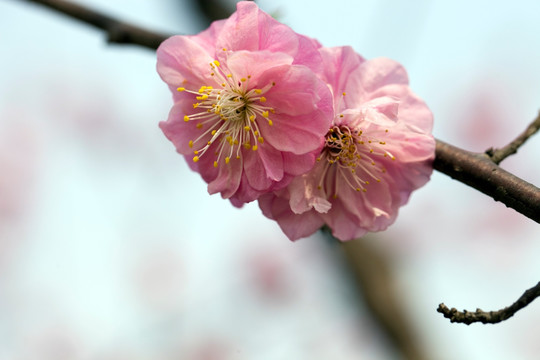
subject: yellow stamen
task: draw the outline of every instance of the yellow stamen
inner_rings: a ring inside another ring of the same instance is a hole
[[[190,120],[189,116],[185,115],[184,117],[184,121],[187,122]]]
[[[200,157],[197,156],[193,157],[193,161],[196,162],[200,161],[199,160],[199,158]]]

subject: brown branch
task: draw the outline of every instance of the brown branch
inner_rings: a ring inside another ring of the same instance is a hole
[[[512,153],[532,135],[540,125],[538,119],[521,135],[514,142],[499,150],[493,150],[489,155],[470,152],[437,140],[436,157],[434,164],[435,169],[448,175],[453,178],[478,190],[535,221],[540,223],[540,189],[502,169],[496,164]],[[107,32],[109,42],[125,44],[130,43],[154,49],[168,36],[149,31],[118,20],[82,6],[65,1],[55,0],[25,0],[40,4],[92,25]]]
[[[502,148],[498,149],[491,148],[486,151],[486,153],[491,159],[494,163],[498,164],[507,157],[518,152],[516,151],[533,135],[540,130],[540,111],[538,115],[529,125],[526,130],[522,133],[514,140],[510,143]]]
[[[368,237],[342,242],[333,237],[329,228],[325,226],[322,231],[330,240],[332,245],[338,244],[342,248],[347,268],[354,277],[355,283],[370,313],[391,345],[401,354],[403,359],[421,360],[430,358],[418,338],[414,325],[400,300],[400,295],[395,286],[395,273],[392,268],[390,256],[373,245],[373,240]]]
[[[496,164],[485,154],[476,153],[467,151],[437,140],[436,151],[436,158],[433,165],[435,169],[455,179],[476,189],[533,220],[540,223],[540,189],[533,185],[504,170]]]
[[[163,40],[171,35],[162,34],[152,31],[127,23],[84,6],[67,1],[57,0],[25,0],[41,5],[105,31],[107,34],[107,41],[110,43],[139,45],[147,48],[156,49]]]
[[[485,312],[478,308],[475,312],[470,312],[466,310],[461,312],[454,308],[450,309],[443,303],[440,304],[437,311],[441,313],[452,322],[463,323],[467,325],[477,322],[480,322],[484,324],[493,324],[501,322],[513,316],[515,313],[528,305],[538,297],[540,296],[540,282],[532,288],[526,290],[520,298],[511,305],[503,309],[496,311]]]

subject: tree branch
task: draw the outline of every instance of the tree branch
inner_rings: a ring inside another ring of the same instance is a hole
[[[476,189],[533,220],[540,223],[540,189],[508,172],[501,168],[496,164],[485,154],[475,153],[464,150],[438,140],[437,139],[436,152],[436,158],[433,165],[435,169],[455,179]]]
[[[528,305],[538,297],[540,296],[540,282],[535,286],[525,291],[519,299],[510,306],[500,310],[487,312],[478,309],[474,312],[465,311],[461,312],[454,308],[450,309],[443,303],[440,304],[437,311],[442,314],[452,322],[463,323],[467,325],[477,322],[482,322],[484,325],[488,323],[493,324],[501,322],[513,316],[515,313]]]
[[[525,131],[519,135],[516,139],[501,149],[497,149],[491,148],[486,151],[486,153],[491,159],[494,163],[498,164],[507,157],[511,155],[516,153],[520,146],[521,146],[533,135],[540,130],[540,111],[537,118],[531,122]]]
[[[110,43],[138,45],[152,49],[157,49],[160,43],[171,35],[162,34],[152,31],[127,23],[84,6],[67,1],[57,0],[25,0],[27,1],[41,5],[105,31],[107,35],[107,41]]]
[[[529,128],[514,141],[504,148],[497,150],[488,150],[486,154],[473,153],[456,147],[437,140],[436,153],[436,158],[433,165],[435,169],[448,175],[453,178],[478,190],[535,221],[540,223],[540,189],[529,183],[500,168],[497,164],[505,158],[516,151],[540,126],[540,115],[529,127]],[[85,7],[65,1],[55,0],[25,0],[39,4],[77,19],[105,31],[108,35],[108,41],[121,44],[135,44],[155,50],[163,40],[167,38],[167,35],[159,34],[116,19]]]

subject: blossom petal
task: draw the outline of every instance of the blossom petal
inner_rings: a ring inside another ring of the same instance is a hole
[[[319,216],[323,217],[327,225],[331,228],[333,236],[342,241],[347,241],[362,237],[364,235],[368,232],[367,230],[358,226],[355,219],[350,217],[348,214],[333,209],[327,214],[323,214]]]
[[[232,158],[228,164],[221,164],[218,167],[218,173],[216,178],[208,184],[208,192],[211,194],[217,193],[219,192],[224,199],[229,198],[235,194],[240,184],[243,163],[241,157],[240,159]]]
[[[327,200],[319,195],[322,193],[317,189],[317,183],[310,174],[310,175],[296,177],[291,183],[288,188],[290,196],[289,204],[292,211],[297,214],[304,213],[313,209],[314,210],[319,213],[325,213],[329,211],[331,207],[331,203]]]
[[[285,199],[277,197],[273,194],[269,193],[260,196],[258,200],[259,205],[264,215],[273,219],[277,219],[280,227],[290,240],[296,240],[311,235],[323,226],[324,222],[320,216],[315,212],[311,211],[301,214],[294,214],[291,210],[288,203]]]
[[[268,174],[265,163],[259,155],[255,152],[249,150],[248,152],[244,152],[244,162],[245,162],[244,166],[247,170],[245,172],[249,185],[255,189],[260,191],[264,191],[270,189],[274,183],[272,179]],[[274,172],[275,164],[269,164],[269,170]],[[266,159],[270,162],[274,161],[278,161],[276,157],[270,159]],[[283,173],[281,173],[281,177],[283,177]]]
[[[261,135],[278,150],[290,152],[297,154],[302,154],[319,149],[322,145],[323,137],[328,130],[333,114],[332,99],[328,87],[315,77],[313,73],[303,66],[290,66],[271,69],[263,74],[261,82],[265,83],[265,78],[272,79],[280,79],[273,88],[267,92],[268,105],[276,111],[269,116],[273,123],[271,127],[267,121],[260,121]]]
[[[184,36],[172,36],[164,41],[157,50],[157,70],[163,81],[174,88],[187,84],[195,84],[196,87],[210,82],[214,82],[210,75],[210,68],[209,64],[215,59],[199,44],[192,40],[192,38]]]
[[[312,169],[316,159],[316,156],[320,153],[319,148],[315,151],[303,154],[295,154],[288,152],[282,152],[284,172],[291,175],[295,176],[304,174]]]
[[[273,52],[283,52],[293,55],[297,52],[298,44],[297,34],[287,26],[274,19],[269,15],[259,9],[256,4],[252,2],[242,1],[237,4],[237,10],[225,23],[219,36],[216,41],[217,47],[235,51],[240,50],[248,50],[252,51],[265,50],[269,50]]]
[[[347,104],[348,99],[353,99],[359,96],[358,91],[361,96],[364,92],[363,88],[359,91],[357,82],[351,82],[351,85],[348,85],[349,79],[351,79],[350,74],[354,72],[365,60],[350,47],[340,47],[322,48],[319,50],[322,56],[324,67],[324,79],[332,90],[336,104],[341,105],[336,109],[337,113],[343,109],[350,108]],[[340,104],[340,100],[343,96],[342,93],[346,91],[346,95]],[[356,88],[353,84],[357,84]]]
[[[264,72],[268,71],[269,68],[278,68],[278,72],[284,68],[286,69],[293,63],[293,58],[289,55],[282,53],[273,53],[266,51],[251,52],[247,51],[237,51],[230,55],[227,60],[226,65],[230,71],[232,73],[238,76],[251,76],[250,82],[250,86],[254,88],[261,88],[269,84],[268,82],[264,82],[259,79]]]

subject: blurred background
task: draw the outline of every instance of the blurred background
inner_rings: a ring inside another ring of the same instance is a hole
[[[170,93],[155,71],[155,52],[134,46],[106,45],[104,34],[66,17],[20,0],[0,1],[0,247],[0,360],[152,360],[447,359],[537,359],[540,349],[537,332],[540,319],[540,301],[534,302],[508,321],[497,325],[453,325],[434,309],[442,302],[454,308],[494,310],[507,306],[540,280],[540,229],[536,223],[440,173],[434,173],[431,182],[415,193],[390,230],[342,245],[328,240],[322,232],[292,244],[273,222],[263,217],[255,202],[237,210],[218,196],[209,196],[198,174],[191,172],[156,125],[166,118],[171,104]],[[435,1],[361,0],[307,1],[259,0],[260,7],[297,31],[317,39],[325,46],[351,45],[366,58],[385,56],[401,62],[408,70],[412,89],[428,103],[435,116],[435,137],[474,152],[505,145],[526,127],[540,109],[540,1]],[[171,34],[194,34],[208,27],[210,17],[234,10],[234,2],[220,2],[224,9],[210,1],[166,0],[87,0],[80,3],[146,27]],[[540,184],[540,139],[535,137],[501,165],[531,183]]]

